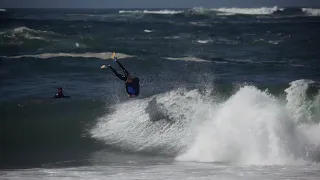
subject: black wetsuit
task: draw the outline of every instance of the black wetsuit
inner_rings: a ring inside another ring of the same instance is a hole
[[[110,66],[109,66],[110,68],[117,77],[122,80],[126,82],[125,84],[126,90],[126,91],[131,97],[134,96],[138,96],[139,94],[140,85],[139,82],[139,78],[133,78],[131,83],[127,82],[127,79],[129,75],[129,73],[122,65],[119,61],[116,61],[123,71],[124,73],[124,75],[117,73],[117,71],[113,68]]]

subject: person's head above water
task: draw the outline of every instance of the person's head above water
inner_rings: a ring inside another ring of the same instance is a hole
[[[60,86],[58,89],[58,93],[62,93],[63,90]]]

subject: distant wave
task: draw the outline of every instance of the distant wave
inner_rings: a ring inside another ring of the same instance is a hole
[[[304,16],[302,15],[319,16],[320,14],[320,9],[306,8],[280,8],[277,6],[272,7],[250,8],[235,8],[237,7],[229,8],[214,8],[212,9],[200,7],[196,7],[191,9],[183,10],[170,10],[166,9],[160,10],[130,10],[128,11],[124,10],[120,10],[119,13],[121,14],[125,13],[130,14],[150,14],[169,15],[173,15],[182,14],[189,17],[190,16],[204,15],[209,16],[221,16],[244,15],[272,15],[276,14],[279,15],[283,14],[287,15],[291,15]]]
[[[22,33],[26,31],[28,32],[39,33],[43,32],[44,33],[51,33],[55,34],[52,32],[46,31],[42,31],[38,30],[30,29],[24,26],[16,28],[13,29],[13,31],[17,33]]]
[[[254,15],[269,15],[274,13],[278,11],[282,11],[286,10],[283,8],[279,8],[276,6],[272,7],[268,7],[254,8],[223,8],[211,9],[200,7],[196,7],[191,9],[183,10],[169,10],[167,9],[154,11],[148,10],[130,10],[128,11],[124,10],[120,10],[119,13],[136,14],[159,14],[168,15],[183,14],[188,16],[193,15],[235,15],[239,14]]]
[[[143,12],[139,10],[131,11],[120,10],[119,13],[121,14],[125,13],[130,14],[137,13],[141,13]]]
[[[258,15],[265,15],[272,14],[277,11],[279,10],[283,10],[284,9],[280,9],[276,6],[272,8],[263,7],[261,8],[224,8],[212,9],[219,12],[222,12],[228,14],[226,15],[239,14]]]
[[[86,53],[47,53],[32,55],[28,55],[10,56],[2,56],[5,58],[9,58],[14,59],[26,57],[36,58],[45,59],[57,57],[69,57],[92,58],[105,59],[103,60],[110,59],[111,59],[112,53],[113,52],[109,52],[97,53],[88,52]],[[133,57],[133,56],[125,54],[119,53],[117,53],[117,57],[118,59],[127,58]]]
[[[183,11],[178,11],[170,10],[166,10],[154,11],[144,10],[143,13],[148,14],[179,14],[185,12]]]
[[[320,16],[320,9],[306,8],[302,8],[302,11],[308,15],[315,16]]]
[[[22,27],[18,27],[11,29],[9,29],[4,32],[0,33],[2,34],[6,34],[4,36],[11,39],[23,38],[27,39],[48,41],[48,39],[46,39],[46,37],[51,36],[55,36],[59,35],[59,34],[49,31],[36,30],[28,28],[24,26],[20,26]]]
[[[249,15],[269,15],[274,13],[278,11],[284,11],[284,8],[279,8],[276,6],[275,7],[271,7],[251,8],[218,8],[208,9],[200,7],[196,7],[192,9],[186,11],[184,12],[188,14],[199,15],[209,15],[226,16],[242,14]]]
[[[5,9],[0,9],[0,12],[4,12],[8,10]]]
[[[210,40],[197,40],[198,43],[205,44],[209,42],[212,42],[212,40],[208,39]]]
[[[164,9],[164,10],[153,11],[145,10],[140,10],[130,11],[120,10],[119,13],[128,13],[135,14],[139,13],[148,14],[179,14],[185,12],[183,11],[168,10]]]
[[[149,33],[154,32],[151,30],[145,29],[144,32]]]

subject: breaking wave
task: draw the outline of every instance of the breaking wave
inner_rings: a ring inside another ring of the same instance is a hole
[[[319,147],[320,143],[319,136],[319,101],[320,92],[313,96],[303,108],[299,102],[306,100],[300,95],[305,93],[312,82],[305,80],[299,80],[291,83],[289,88],[285,90],[286,94],[286,99],[272,95],[266,91],[262,91],[253,86],[243,86],[230,97],[222,102],[211,95],[211,90],[207,91],[178,89],[148,98],[135,100],[116,105],[112,109],[111,114],[101,117],[96,125],[91,131],[92,137],[102,140],[107,144],[119,147],[127,150],[136,151],[169,154],[175,156],[177,161],[220,162],[232,162],[244,164],[289,164],[299,162],[319,161]],[[311,114],[307,112],[310,108],[315,109]],[[297,123],[302,122],[307,118],[309,123]]]
[[[302,8],[302,11],[308,15],[313,16],[320,16],[320,9],[306,8]]]

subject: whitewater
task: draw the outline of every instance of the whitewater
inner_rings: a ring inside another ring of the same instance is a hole
[[[306,91],[312,82],[304,80],[298,80],[291,83],[290,87],[286,89],[286,99],[281,99],[270,94],[266,91],[262,91],[253,86],[243,86],[233,95],[225,101],[220,102],[211,97],[209,91],[202,95],[198,90],[186,91],[181,89],[155,96],[145,100],[136,100],[117,105],[113,114],[100,118],[96,128],[92,130],[93,137],[98,138],[106,142],[132,151],[145,151],[153,153],[178,154],[175,159],[179,161],[214,162],[230,162],[244,164],[266,165],[308,163],[319,161],[320,140],[317,138],[319,125],[315,122],[319,122],[319,92],[312,98],[308,104],[301,106],[306,100]],[[313,108],[315,112],[308,112]],[[307,123],[298,123],[302,121]],[[133,108],[134,104],[138,104]]]

